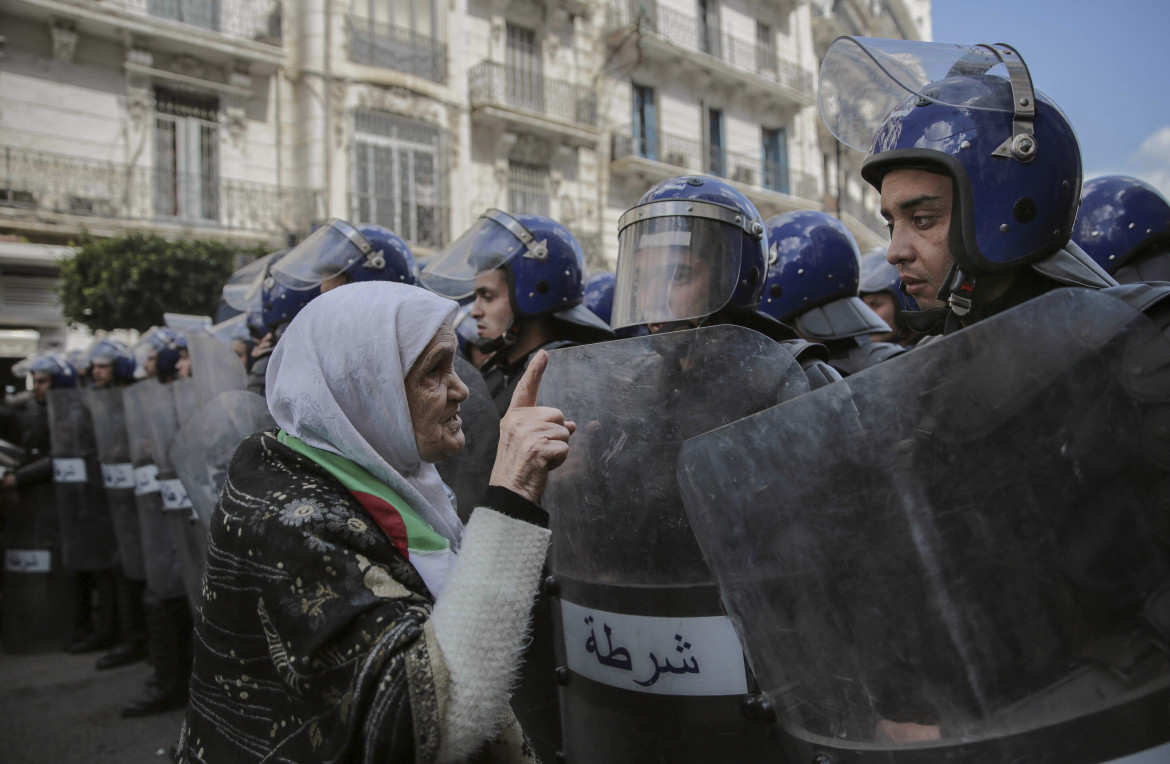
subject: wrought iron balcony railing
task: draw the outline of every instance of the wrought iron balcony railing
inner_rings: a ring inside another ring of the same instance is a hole
[[[656,34],[679,47],[716,58],[734,69],[768,79],[811,97],[815,94],[815,82],[813,73],[794,63],[781,59],[772,45],[763,45],[722,32],[717,26],[704,24],[698,19],[666,6],[654,0],[616,0],[607,8],[606,29],[611,31],[637,24],[642,30]]]
[[[709,173],[751,186],[755,186],[801,198],[813,200],[819,199],[819,186],[815,177],[775,162],[764,162],[761,156],[704,147],[702,142],[666,134],[659,134],[652,140],[637,140],[627,131],[619,131],[613,135],[612,156],[614,160],[635,156],[662,162],[686,170]]]
[[[595,127],[597,123],[596,95],[591,89],[499,63],[484,60],[469,71],[469,95],[472,108],[489,105],[502,105],[529,110],[561,119]]]
[[[228,231],[247,231],[306,235],[311,221],[321,219],[321,195],[318,191],[288,188],[249,181],[220,178],[214,173],[174,173],[164,168],[142,167],[4,146],[0,159],[0,208],[24,209],[37,213],[53,213],[129,222],[149,221]]]
[[[220,33],[228,37],[277,45],[281,45],[281,2],[277,0],[102,0],[103,7],[120,9],[131,13],[176,21],[189,25]]]
[[[350,13],[348,17],[349,35],[349,56],[351,62],[404,72],[436,82],[444,82],[447,74],[447,47],[444,42],[396,25],[374,21]]]

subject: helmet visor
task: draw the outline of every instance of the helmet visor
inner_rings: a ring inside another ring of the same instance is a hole
[[[234,309],[243,312],[259,306],[263,281],[272,263],[277,260],[287,249],[265,255],[235,271],[229,278],[222,290],[222,299]]]
[[[520,252],[536,251],[539,246],[530,232],[511,216],[497,210],[487,210],[465,233],[428,263],[420,278],[425,287],[438,294],[454,299],[460,299],[473,294],[475,278],[478,274],[499,268]]]
[[[614,328],[703,318],[726,305],[733,293],[740,270],[743,236],[740,230],[729,224],[713,219],[676,215],[639,220],[625,227],[619,234],[619,248],[611,324]]]
[[[982,110],[1013,113],[1013,103],[1009,92],[998,102],[982,102],[975,107],[949,95],[944,88],[933,88],[928,86],[950,77],[992,75],[1008,78],[1008,71],[999,55],[1007,55],[1001,47],[1000,54],[988,47],[888,39],[840,37],[831,45],[822,62],[819,78],[819,98],[821,114],[828,128],[841,142],[864,152],[869,152],[875,134],[892,110],[909,96],[914,95],[931,102]]]
[[[271,274],[282,286],[299,291],[309,290],[321,285],[325,280],[336,277],[346,271],[354,264],[370,255],[373,247],[354,227],[339,219],[332,219],[315,231],[272,266]]]

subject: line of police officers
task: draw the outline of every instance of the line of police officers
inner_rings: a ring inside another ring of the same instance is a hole
[[[545,761],[783,760],[800,761],[1040,761],[1167,760],[1170,719],[1170,492],[1170,286],[1145,283],[1170,278],[1170,203],[1141,181],[1113,176],[1081,184],[1080,152],[1071,126],[1012,48],[841,38],[821,65],[821,111],[834,136],[867,154],[861,175],[879,191],[892,244],[862,257],[849,231],[829,214],[803,210],[764,220],[743,193],[717,177],[683,176],[657,183],[620,220],[617,272],[585,279],[582,249],[567,228],[543,216],[490,209],[420,272],[406,243],[385,228],[332,219],[294,248],[262,258],[236,274],[223,292],[251,333],[230,336],[249,371],[246,383],[207,345],[192,365],[199,393],[163,388],[189,354],[183,337],[167,329],[150,333],[139,351],[149,381],[133,384],[131,354],[106,339],[88,355],[93,383],[82,395],[69,362],[55,354],[32,360],[34,394],[20,411],[30,462],[5,479],[31,503],[51,452],[65,560],[77,593],[71,651],[110,648],[98,668],[153,656],[155,677],[126,716],[172,708],[184,703],[191,607],[198,603],[201,538],[234,441],[267,421],[262,399],[267,356],[295,314],[319,293],[367,279],[415,283],[464,303],[457,325],[471,397],[462,409],[468,448],[439,469],[465,513],[486,486],[500,416],[534,352],[553,350],[540,397],[580,424],[569,461],[552,475],[546,501],[555,534],[548,578],[535,607],[533,637],[512,705]]]

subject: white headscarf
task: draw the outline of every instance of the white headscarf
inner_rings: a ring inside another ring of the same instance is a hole
[[[422,461],[417,448],[404,383],[414,362],[442,327],[451,325],[458,304],[419,287],[389,282],[363,282],[336,288],[312,300],[291,323],[272,354],[266,373],[267,404],[278,426],[309,445],[337,454],[359,465],[401,495],[426,522],[456,547],[463,528],[434,465]]]

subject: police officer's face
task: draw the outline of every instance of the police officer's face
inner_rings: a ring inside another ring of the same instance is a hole
[[[640,267],[647,269],[641,278],[647,283],[665,285],[667,290],[667,306],[671,314],[680,319],[673,322],[648,324],[652,334],[697,326],[705,315],[710,312],[711,267],[708,261],[689,249],[677,247],[656,248],[639,251]]]
[[[884,321],[892,328],[895,327],[896,306],[893,297],[886,292],[862,294],[861,299]],[[892,341],[895,335],[895,331],[884,333],[869,334],[871,341],[876,342]]]
[[[146,358],[143,363],[143,370],[147,378],[154,378],[157,373],[157,352],[151,352]]]
[[[454,371],[454,360],[457,344],[453,329],[446,327],[440,330],[420,355],[408,373],[404,383],[417,448],[423,462],[433,462],[454,455],[463,447],[465,439],[458,414],[459,404],[468,398],[469,390]]]
[[[191,373],[191,364],[188,350],[184,349],[180,349],[180,357],[176,363],[176,374],[177,378],[181,379],[190,377]]]
[[[94,362],[92,366],[91,376],[95,387],[108,387],[113,381],[113,365],[110,363],[100,363]]]
[[[480,337],[494,339],[503,335],[513,317],[506,278],[502,270],[496,269],[479,274],[474,281],[476,298],[469,316],[477,321],[477,332]]]
[[[33,378],[33,390],[34,396],[37,401],[45,401],[48,390],[51,388],[51,378],[48,374],[34,373]]]
[[[891,242],[887,255],[887,261],[896,267],[908,294],[914,297],[921,308],[943,307],[943,303],[936,298],[952,265],[948,242],[952,205],[952,185],[949,177],[917,169],[892,170],[883,177],[881,192],[881,213],[886,220],[891,233]]]

